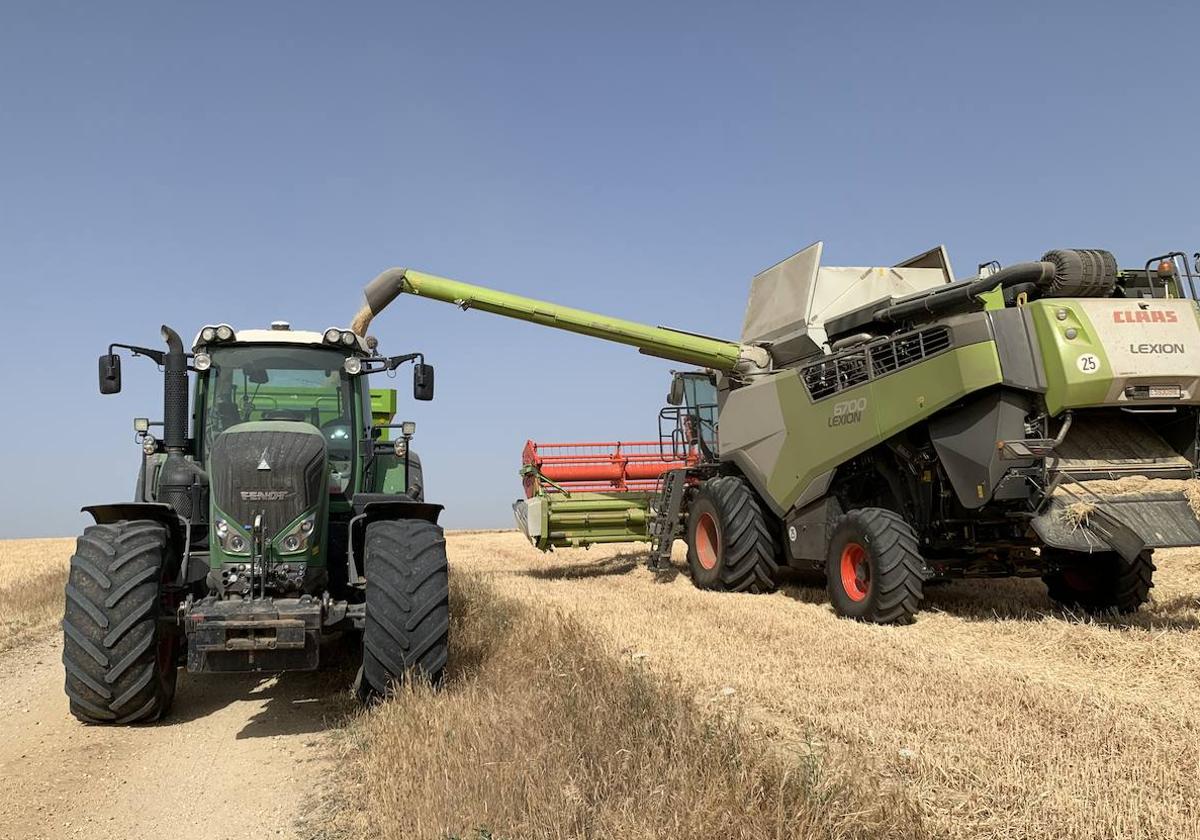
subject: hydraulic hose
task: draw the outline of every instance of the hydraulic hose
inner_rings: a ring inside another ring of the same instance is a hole
[[[875,320],[887,323],[899,322],[936,315],[967,303],[979,295],[999,288],[1003,290],[1016,285],[1032,283],[1042,287],[1053,279],[1057,270],[1055,263],[1046,261],[1020,263],[1004,268],[986,277],[950,286],[937,292],[876,310],[872,315]]]

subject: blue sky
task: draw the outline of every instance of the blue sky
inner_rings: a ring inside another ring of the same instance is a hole
[[[126,360],[124,393],[103,399],[95,391],[95,358],[111,340],[156,345],[164,321],[189,337],[205,322],[260,326],[279,317],[316,330],[350,320],[364,284],[385,266],[405,265],[612,314],[736,338],[750,276],[813,240],[824,239],[830,264],[884,264],[945,242],[961,276],[983,261],[1034,259],[1051,247],[1104,247],[1129,266],[1168,249],[1200,249],[1195,206],[1197,115],[1192,37],[1200,20],[1195,4],[996,3],[306,3],[5,3],[0,12],[0,374],[7,400],[0,416],[0,537],[74,534],[84,523],[79,505],[130,496],[138,457],[130,425],[133,415],[161,416],[161,377],[145,360]],[[438,399],[401,410],[416,422],[430,498],[445,502],[450,527],[508,527],[523,440],[652,437],[671,365],[616,345],[403,297],[374,324],[385,351],[423,350],[438,369]]]

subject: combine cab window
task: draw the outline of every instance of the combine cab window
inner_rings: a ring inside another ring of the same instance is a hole
[[[309,423],[322,431],[326,438],[330,460],[348,465],[353,460],[353,403],[350,383],[342,368],[343,356],[336,352],[312,348],[256,346],[214,349],[203,406],[203,451],[207,452],[216,436],[234,425],[252,421],[285,421]]]
[[[715,383],[708,374],[699,374],[687,373],[679,375],[684,384],[684,396],[688,420],[692,427],[692,434],[711,450],[715,452],[717,444],[717,391]]]

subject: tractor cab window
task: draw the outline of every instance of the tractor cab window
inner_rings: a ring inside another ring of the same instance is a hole
[[[287,421],[308,423],[320,429],[325,436],[330,460],[337,472],[348,472],[353,458],[353,404],[351,383],[342,370],[343,355],[326,350],[302,347],[245,346],[214,349],[204,401],[203,451],[207,452],[217,435],[236,424],[257,421]]]

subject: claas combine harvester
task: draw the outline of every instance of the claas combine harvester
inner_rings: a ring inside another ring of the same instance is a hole
[[[366,287],[366,321],[403,292],[631,345],[648,354],[702,368],[674,375],[658,453],[647,448],[527,446],[523,469],[528,497],[517,504],[519,524],[538,548],[628,540],[649,540],[651,565],[667,563],[673,539],[686,539],[691,579],[704,589],[765,593],[776,587],[780,566],[825,570],[831,602],[839,614],[876,623],[908,622],[919,608],[930,580],[958,577],[1042,576],[1055,600],[1096,610],[1134,611],[1149,597],[1155,548],[1200,544],[1200,526],[1189,502],[1197,469],[1200,378],[1196,270],[1180,252],[1154,257],[1139,269],[1119,270],[1111,253],[1099,250],[1053,250],[1036,262],[982,265],[977,277],[957,281],[942,247],[892,266],[843,268],[822,266],[819,242],[754,277],[739,342],[617,319],[404,269],[387,270]]]

